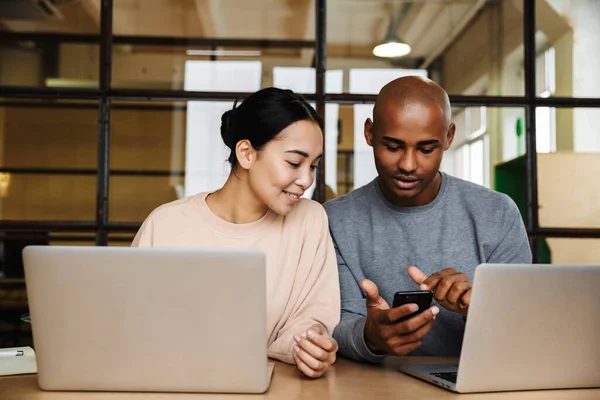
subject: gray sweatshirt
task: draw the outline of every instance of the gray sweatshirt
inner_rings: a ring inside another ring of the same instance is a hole
[[[366,318],[365,295],[358,283],[366,277],[376,283],[380,294],[391,306],[394,292],[419,289],[407,274],[407,267],[415,265],[428,275],[451,266],[473,280],[475,268],[482,263],[531,263],[531,252],[523,222],[517,207],[508,196],[442,173],[442,181],[439,193],[429,205],[414,207],[398,207],[386,200],[380,190],[377,179],[363,187],[325,204],[338,261],[341,295],[341,321],[332,334],[339,344],[341,355],[359,361],[378,362],[386,356],[374,355],[364,343],[364,329]],[[435,320],[433,329],[424,337],[422,347],[409,355],[446,356],[460,356],[465,323],[461,315],[447,310],[440,306],[440,313]]]

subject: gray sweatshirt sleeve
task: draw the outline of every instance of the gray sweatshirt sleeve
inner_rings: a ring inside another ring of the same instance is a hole
[[[334,245],[336,252],[339,273],[341,297],[341,320],[333,332],[333,336],[339,344],[339,353],[344,357],[353,359],[357,361],[363,361],[375,363],[384,359],[386,355],[377,355],[372,353],[368,348],[364,339],[364,331],[366,319],[366,300],[357,281],[346,265],[340,253],[334,238]]]
[[[500,225],[498,234],[499,240],[497,245],[486,261],[488,263],[506,264],[510,263],[515,264],[530,264],[532,261],[532,255],[525,227],[519,211],[516,205],[511,199],[506,196],[507,204],[507,209]]]

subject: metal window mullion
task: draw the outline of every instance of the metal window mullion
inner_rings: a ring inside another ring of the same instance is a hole
[[[534,263],[538,262],[539,258],[537,240],[537,232],[539,228],[537,173],[536,127],[536,49],[535,32],[536,28],[535,15],[535,2],[530,0],[523,0],[524,14],[523,20],[524,38],[524,59],[525,81],[525,98],[527,103],[525,107],[526,145],[527,219],[527,230],[530,234],[529,236],[533,259]]]
[[[95,245],[106,246],[108,243],[108,233],[106,227],[108,220],[109,175],[110,127],[110,100],[108,96],[110,91],[111,83],[112,53],[112,36],[113,0],[102,0],[101,7],[101,34],[99,75],[100,79],[99,83],[101,95],[99,107],[98,132],[97,187],[96,216],[97,228]]]
[[[325,122],[325,86],[326,64],[326,0],[317,0],[315,13],[316,23],[315,22],[316,30],[315,66],[316,72],[316,110]],[[314,198],[321,203],[325,201],[326,195],[325,168],[326,156],[326,126],[323,132],[324,155],[320,161],[320,167],[318,171],[316,191]],[[335,162],[335,160],[330,160],[330,162]]]

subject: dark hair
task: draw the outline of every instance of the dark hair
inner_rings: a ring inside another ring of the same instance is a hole
[[[273,139],[288,126],[298,121],[306,120],[316,122],[323,131],[324,124],[322,119],[311,105],[300,95],[290,90],[271,87],[260,90],[246,98],[237,108],[235,103],[234,108],[225,112],[221,119],[221,135],[225,145],[232,150],[228,159],[233,168],[237,166],[237,159],[235,151],[236,144],[242,140],[248,140],[256,150],[260,150],[264,145]]]

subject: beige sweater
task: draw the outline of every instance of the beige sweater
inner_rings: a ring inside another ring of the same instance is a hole
[[[150,214],[135,237],[132,246],[166,247],[223,247],[256,248],[266,253],[267,300],[267,334],[268,356],[289,363],[293,364],[292,351],[294,334],[303,335],[312,324],[319,323],[332,333],[340,318],[340,293],[336,257],[329,231],[326,213],[320,204],[311,200],[302,199],[289,215],[281,216],[270,210],[258,221],[246,224],[236,224],[225,221],[213,214],[205,200],[208,193],[202,193],[160,206]]]

